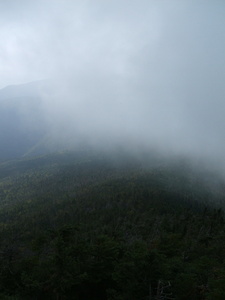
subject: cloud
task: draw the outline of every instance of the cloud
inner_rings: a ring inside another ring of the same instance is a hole
[[[224,149],[224,136],[225,90],[224,81],[225,59],[225,25],[224,14],[225,4],[221,1],[140,1],[73,1],[48,1],[9,1],[1,5],[1,17],[0,76],[2,85],[25,82],[46,78],[51,79],[51,92],[43,92],[46,115],[53,132],[58,135],[85,136],[93,143],[97,141],[118,141],[138,143],[148,145],[154,144],[171,151],[202,155],[223,157]]]

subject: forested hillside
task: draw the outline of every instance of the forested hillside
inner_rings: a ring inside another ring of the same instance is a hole
[[[116,300],[145,299],[225,299],[225,289],[224,254],[225,248],[224,196],[225,186],[222,180],[216,175],[194,167],[188,161],[170,161],[147,157],[141,159],[119,153],[109,154],[87,151],[58,153],[34,158],[5,162],[0,165],[0,284],[1,299],[73,299],[77,300],[100,299]]]
[[[0,1],[0,238],[0,300],[225,300],[225,93],[224,78],[225,56],[225,1],[161,1],[115,0],[111,1],[75,0]]]

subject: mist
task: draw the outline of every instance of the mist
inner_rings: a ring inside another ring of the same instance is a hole
[[[94,146],[103,147],[119,145],[132,149],[157,149],[172,154],[211,160],[223,165],[225,149],[224,129],[225,125],[225,21],[224,17],[225,5],[223,1],[113,1],[25,1],[0,3],[1,44],[0,49],[0,83],[2,88],[8,85],[17,84],[39,80],[46,80],[39,88],[42,109],[48,129],[48,135],[59,141],[75,144],[81,141]]]

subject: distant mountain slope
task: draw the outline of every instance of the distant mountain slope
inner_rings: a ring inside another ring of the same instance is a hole
[[[0,160],[22,157],[24,155],[28,152],[44,139],[46,132],[46,124],[43,111],[42,110],[42,102],[39,90],[43,82],[35,82],[27,84],[15,86],[9,86],[1,90],[0,91]]]

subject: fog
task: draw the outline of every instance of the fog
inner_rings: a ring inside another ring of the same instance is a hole
[[[202,157],[223,163],[225,150],[225,38],[225,1],[160,1],[139,1],[133,0],[115,1],[83,1],[61,0],[15,1],[0,1],[0,36],[1,40],[0,51],[0,87],[40,80],[47,80],[40,88],[42,106],[49,129],[49,133],[53,138],[74,143],[81,140],[92,145],[121,145],[129,147],[161,149],[170,153],[195,157]]]

